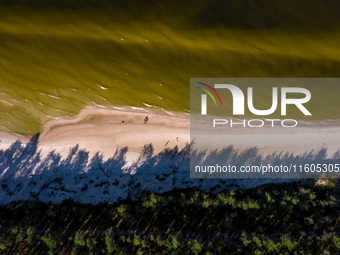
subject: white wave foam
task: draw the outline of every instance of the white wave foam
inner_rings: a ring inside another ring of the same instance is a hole
[[[100,85],[97,86],[104,90],[108,90],[108,88]]]

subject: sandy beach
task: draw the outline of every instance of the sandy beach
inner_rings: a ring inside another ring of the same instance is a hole
[[[107,201],[116,201],[130,197],[134,199],[138,198],[142,190],[162,193],[173,189],[194,187],[208,191],[213,188],[215,193],[229,187],[250,188],[270,182],[279,182],[292,181],[287,177],[273,179],[269,178],[251,179],[247,178],[231,179],[225,176],[221,179],[200,179],[190,178],[189,158],[185,157],[174,157],[177,145],[179,152],[190,140],[190,118],[188,114],[177,114],[145,109],[120,109],[97,107],[86,107],[75,117],[65,117],[53,119],[46,123],[37,143],[28,144],[30,137],[4,132],[0,134],[0,145],[4,156],[0,161],[3,170],[0,174],[0,182],[8,187],[0,193],[1,200],[3,204],[19,200],[39,199],[46,202],[51,201],[55,203],[70,198],[76,201],[94,204]],[[327,147],[327,156],[331,157],[339,149],[340,127],[337,120],[322,121],[301,123],[299,127],[290,129],[282,128],[248,128],[222,129],[218,132],[224,133],[223,139],[215,135],[202,133],[208,137],[202,147],[206,148],[208,153],[215,150],[220,146],[225,147],[232,145],[235,150],[242,152],[248,148],[255,146],[262,155],[284,152],[299,155],[323,147]],[[139,158],[144,146],[152,143],[154,157]],[[116,149],[128,147],[128,151],[121,154],[115,154]],[[164,149],[169,149],[168,153],[160,154]],[[144,125],[144,120],[147,115],[149,120]],[[23,145],[14,144],[19,139]],[[78,145],[76,150],[69,150]]]
[[[176,115],[162,111],[152,112],[142,109],[118,109],[99,107],[86,107],[75,117],[63,117],[52,119],[46,123],[38,141],[43,156],[53,150],[62,156],[66,156],[71,148],[78,144],[80,149],[86,149],[92,155],[97,152],[103,153],[105,158],[113,155],[117,148],[129,147],[126,158],[129,163],[138,158],[144,146],[151,143],[154,149],[154,155],[160,152],[165,148],[171,148],[178,146],[181,150],[190,140],[190,119],[188,114]],[[257,147],[262,154],[270,154],[274,152],[288,152],[297,155],[316,149],[327,147],[328,156],[332,156],[340,147],[340,124],[338,120],[326,120],[324,121],[302,121],[296,128],[268,127],[259,128],[227,127],[222,126],[215,130],[223,135],[223,139],[219,136],[210,134],[205,144],[196,144],[199,148],[204,147],[211,151],[224,146],[233,145],[235,149],[242,151],[250,147]],[[5,148],[18,139],[23,143],[27,143],[31,137],[5,132],[0,133],[1,148]],[[148,121],[144,124],[144,119],[148,115]],[[205,136],[205,130],[201,130]]]
[[[281,152],[285,153],[288,152],[294,155],[299,155],[324,148],[327,148],[327,155],[330,157],[340,149],[340,122],[337,118],[331,120],[316,120],[309,121],[303,120],[299,120],[296,127],[289,128],[278,125],[271,127],[271,125],[266,125],[260,128],[253,128],[248,126],[244,127],[240,125],[232,127],[225,125],[220,125],[215,128],[213,134],[210,127],[210,134],[206,132],[205,128],[200,128],[200,124],[196,123],[195,134],[199,136],[201,134],[205,137],[209,137],[209,139],[199,139],[195,141],[198,148],[207,148],[208,150],[214,150],[232,145],[237,150],[242,151],[255,146],[259,151],[265,155],[271,154],[275,152],[279,153]],[[207,121],[212,123],[213,117]],[[242,122],[239,118],[238,122]]]
[[[78,144],[80,149],[85,149],[90,152],[90,156],[97,152],[103,153],[105,158],[113,155],[118,148],[128,147],[128,152],[125,157],[129,163],[138,158],[145,145],[152,144],[154,150],[154,154],[157,154],[165,148],[172,148],[176,146],[181,149],[190,141],[190,130],[189,115],[182,114],[182,115],[173,116],[164,112],[157,114],[138,109],[127,111],[97,107],[86,107],[75,118],[56,118],[46,123],[38,141],[43,153],[54,150],[65,157],[69,152],[69,148]],[[148,116],[148,121],[144,123],[145,116]]]

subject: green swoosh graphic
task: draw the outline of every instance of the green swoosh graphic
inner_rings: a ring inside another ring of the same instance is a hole
[[[206,92],[206,93],[210,95],[210,96],[213,100],[215,104],[215,107],[217,105],[215,100],[212,94],[207,90],[203,88],[199,87],[197,87],[197,88],[202,90]]]

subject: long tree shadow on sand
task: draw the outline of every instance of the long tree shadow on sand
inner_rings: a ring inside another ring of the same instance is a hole
[[[188,144],[180,150],[177,146],[173,148],[167,148],[155,155],[152,144],[145,145],[143,150],[138,159],[131,164],[127,166],[126,155],[129,147],[118,148],[112,156],[105,159],[103,154],[99,152],[90,157],[89,152],[84,149],[79,149],[78,144],[70,149],[68,155],[64,158],[58,153],[53,150],[43,157],[37,141],[40,135],[34,135],[28,144],[23,144],[18,140],[5,149],[0,150],[0,204],[5,204],[12,201],[25,200],[37,200],[47,202],[51,201],[56,203],[70,198],[76,201],[84,203],[115,202],[126,198],[137,199],[143,190],[162,193],[177,188],[191,188],[214,192],[229,188],[249,188],[269,182],[280,182],[293,180],[291,178],[320,177],[321,172],[313,176],[305,172],[292,176],[281,176],[285,178],[251,178],[233,179],[231,175],[224,175],[220,178],[190,178],[190,161],[208,165],[215,165],[217,160],[225,165],[232,164],[238,167],[245,165],[258,165],[262,164],[285,165],[294,164],[299,165],[307,163],[312,164],[324,163],[329,164],[337,164],[340,157],[339,150],[331,157],[327,157],[327,147],[319,150],[312,150],[301,155],[294,155],[289,153],[277,152],[267,156],[263,156],[256,147],[241,151],[235,150],[233,146],[229,146],[220,151],[198,151],[194,149],[194,144]],[[210,173],[205,173],[200,177],[212,177]]]

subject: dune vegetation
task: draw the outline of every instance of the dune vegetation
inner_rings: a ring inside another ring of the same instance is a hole
[[[317,181],[313,180],[278,184],[267,184],[251,189],[229,190],[213,194],[193,189],[178,189],[162,194],[144,192],[138,201],[125,200],[119,203],[106,203],[94,205],[77,203],[71,200],[66,200],[58,204],[47,204],[35,201],[15,202],[0,207],[0,248],[3,254],[147,254],[293,254],[333,254],[340,249],[339,222],[337,215],[339,208],[339,189],[336,181],[328,179]]]

